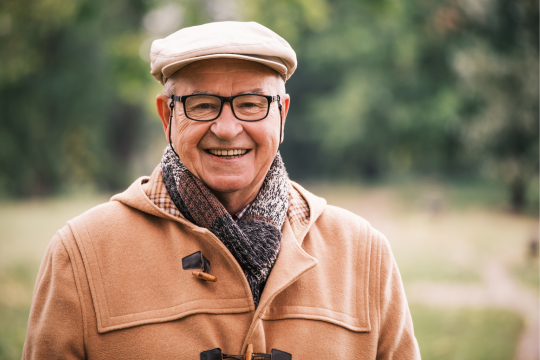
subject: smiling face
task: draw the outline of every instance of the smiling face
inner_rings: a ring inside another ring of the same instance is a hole
[[[280,116],[277,100],[271,104],[269,114],[265,119],[254,122],[241,121],[235,118],[229,103],[224,104],[221,114],[216,120],[205,122],[194,121],[185,117],[181,101],[175,103],[171,139],[174,147],[183,163],[191,173],[199,179],[220,199],[234,197],[239,206],[244,206],[254,199],[276,154],[279,145],[280,129]],[[282,86],[279,77],[275,71],[259,63],[235,59],[212,59],[195,62],[181,69],[175,76],[175,95],[180,96],[195,94],[208,94],[224,96],[232,96],[245,93],[253,93],[265,95],[281,95],[283,125],[284,125],[289,103],[289,96],[281,93]],[[159,94],[157,99],[158,111],[162,120],[166,136],[168,136],[169,117],[168,98]]]

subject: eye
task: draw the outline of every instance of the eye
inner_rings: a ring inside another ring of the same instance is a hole
[[[204,110],[216,108],[215,107],[213,104],[209,103],[202,103],[197,105],[196,104],[195,109],[197,109]]]
[[[264,102],[260,101],[251,101],[247,100],[247,101],[238,102],[235,106],[236,108],[247,109],[245,110],[253,109],[257,109],[266,108],[267,106],[268,105]]]
[[[260,106],[260,105],[250,102],[245,102],[238,105],[243,108],[249,108],[256,107]]]
[[[188,112],[205,111],[215,111],[219,108],[216,104],[208,102],[199,102],[201,103],[189,104],[190,106],[187,107]]]

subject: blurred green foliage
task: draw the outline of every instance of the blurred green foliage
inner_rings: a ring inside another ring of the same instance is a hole
[[[0,136],[0,192],[14,196],[44,195],[58,190],[66,184],[96,182],[103,188],[125,186],[128,162],[136,146],[143,120],[140,103],[144,100],[146,84],[150,82],[147,65],[139,56],[141,18],[149,10],[149,4],[143,0],[96,1],[92,0],[5,0],[0,3],[0,106],[1,115]]]
[[[384,174],[413,172],[451,177],[470,175],[490,176],[503,180],[511,190],[511,202],[516,210],[522,209],[526,199],[525,188],[538,169],[538,2],[526,0],[452,1],[343,0],[310,2],[311,12],[301,11],[304,1],[278,1],[258,0],[249,2],[249,16],[283,34],[293,45],[299,57],[299,69],[287,84],[293,100],[283,153],[291,175],[302,177],[333,177],[337,176],[377,178]]]
[[[4,360],[19,359],[21,358],[27,328],[28,316],[33,288],[38,268],[36,263],[26,262],[7,267],[0,265],[0,289],[2,293],[0,300],[0,359]]]
[[[525,206],[527,188],[538,171],[538,2],[531,0],[442,0],[415,0],[407,2],[396,0],[120,0],[115,2],[80,0],[65,3],[59,0],[4,0],[0,5],[0,87],[0,193],[15,195],[49,194],[67,184],[86,182],[97,183],[100,188],[122,188],[129,181],[129,168],[150,118],[147,104],[156,91],[144,60],[152,39],[168,35],[179,28],[220,20],[256,20],[286,38],[297,52],[299,68],[286,86],[293,99],[282,152],[292,178],[355,178],[378,179],[389,174],[428,174],[446,178],[467,177],[491,177],[504,183],[510,191],[509,200],[516,211]]]
[[[415,334],[419,343],[422,358],[426,360],[433,359],[441,360],[462,359],[486,360],[507,359],[513,358],[520,335],[524,327],[523,320],[516,314],[508,311],[491,309],[469,309],[465,308],[451,309],[439,309],[416,305],[410,307],[415,327]]]

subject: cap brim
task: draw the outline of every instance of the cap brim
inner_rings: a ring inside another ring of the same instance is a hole
[[[174,62],[166,66],[162,70],[162,79],[161,83],[164,84],[167,78],[171,77],[173,74],[182,68],[194,62],[208,59],[219,58],[232,58],[245,60],[257,62],[262,64],[278,72],[285,81],[287,80],[287,68],[284,64],[274,61],[255,56],[235,54],[210,54],[212,55],[207,55],[181,60],[177,62]]]

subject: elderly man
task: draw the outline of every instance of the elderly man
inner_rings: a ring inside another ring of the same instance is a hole
[[[125,192],[74,219],[56,234],[48,247],[37,278],[23,359],[223,359],[232,356],[237,359],[417,359],[419,353],[400,277],[386,238],[361,218],[345,210],[333,207],[289,179],[277,147],[282,141],[290,100],[283,85],[296,69],[296,55],[287,42],[273,32],[257,23],[221,22],[183,29],[152,44],[152,75],[164,85],[164,93],[157,96],[156,104],[169,145],[152,176],[138,179]]]

